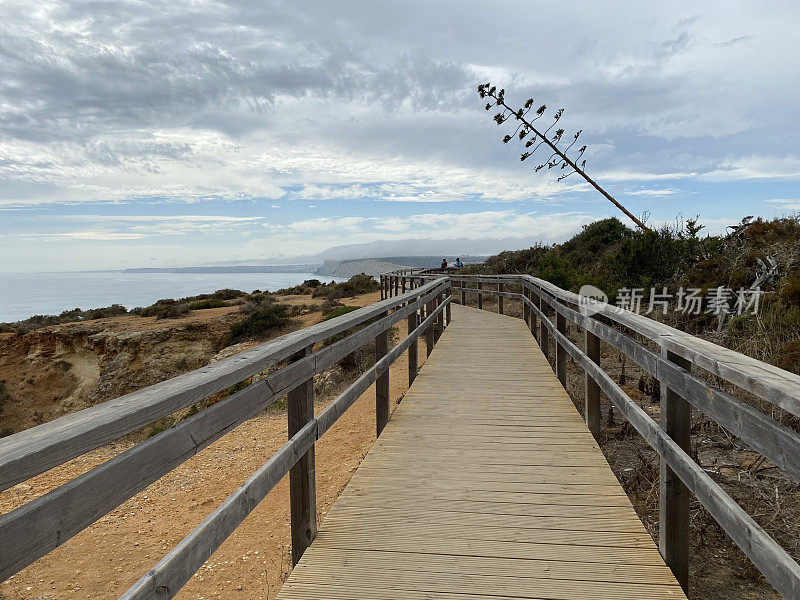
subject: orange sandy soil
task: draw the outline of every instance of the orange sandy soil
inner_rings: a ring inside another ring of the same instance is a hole
[[[117,598],[174,546],[286,442],[286,414],[273,408],[245,423],[29,567],[0,584],[0,599],[7,600]],[[286,476],[176,596],[180,598],[225,598],[262,599],[275,598],[291,567],[289,519],[288,480]],[[318,520],[322,520],[375,440],[375,392],[372,386],[316,445]],[[4,513],[35,498],[129,448],[132,442],[118,442],[98,449],[0,494],[0,512]],[[390,368],[392,410],[398,405],[407,387],[407,353]],[[348,304],[366,304],[378,300],[378,293],[346,300]],[[317,413],[334,398],[324,398],[315,403]],[[420,366],[424,359],[424,343],[420,343]],[[398,325],[401,334],[406,335],[405,320]]]

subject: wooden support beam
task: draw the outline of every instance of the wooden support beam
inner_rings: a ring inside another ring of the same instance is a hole
[[[465,282],[462,278],[459,282],[459,286],[461,289],[461,305],[464,306],[466,305],[466,299]]]
[[[449,326],[451,322],[451,302],[448,302],[445,308],[446,322],[446,326]],[[448,288],[445,293],[445,298],[451,298],[451,290],[452,289]]]
[[[317,531],[315,477],[315,453],[313,444],[290,470],[290,507],[292,564],[296,565],[305,551],[314,539]],[[287,394],[288,437],[291,438],[314,419],[314,393],[312,376]],[[289,363],[298,361],[311,354],[313,349],[313,345],[305,348],[288,359]]]
[[[662,457],[660,466],[659,549],[666,563],[670,568],[684,591],[688,592],[690,491]],[[661,385],[661,426],[666,432],[686,454],[691,455],[691,405],[666,385]],[[662,357],[689,371],[691,365],[689,361],[667,350],[662,350]]]
[[[549,332],[544,322],[539,322],[539,339],[540,347],[547,361],[550,362],[549,353]],[[538,295],[536,299],[536,304],[542,312],[546,319],[547,311],[547,305]]]
[[[556,339],[556,374],[563,387],[566,388],[566,373],[567,353],[565,347]],[[566,336],[566,317],[561,313],[557,311],[556,318],[556,326],[558,331]]]
[[[379,437],[389,419],[390,406],[389,383],[389,370],[388,368],[376,378],[376,437]],[[376,362],[383,358],[388,353],[389,347],[389,329],[387,329],[377,335],[375,339],[375,358]],[[380,316],[388,316],[388,312]]]
[[[406,278],[407,277],[403,276],[401,278],[401,291],[403,294],[406,293]]]
[[[530,326],[531,311],[528,305],[524,299],[529,297],[529,292],[525,286],[521,286],[521,293],[523,297],[522,304],[523,319],[526,324]]]
[[[409,388],[416,378],[418,371],[418,342],[416,338],[411,343],[408,350],[408,384]],[[407,324],[408,334],[410,335],[418,325],[418,316],[417,312],[412,312],[407,318]]]
[[[399,295],[399,277],[395,276],[393,277],[394,281],[394,294],[395,296]]]
[[[443,313],[439,312],[434,322],[434,344],[438,341],[443,331]],[[434,308],[437,308],[442,305],[444,296],[442,292],[436,296]]]
[[[504,304],[503,306],[504,299],[502,295],[498,295],[498,313],[500,314],[504,314]],[[498,283],[498,292],[502,293],[504,290],[504,284],[502,283]]]
[[[596,440],[600,440],[601,422],[600,397],[600,388],[588,372],[585,375],[585,420],[588,428]],[[595,364],[600,365],[600,338],[588,330],[585,330],[585,353]]]
[[[482,290],[482,283],[479,279],[477,282],[477,289],[479,290],[477,296],[478,309],[482,309],[483,307],[483,294],[479,291]]]
[[[435,340],[434,338],[435,334],[435,321],[432,321],[428,326],[425,333],[426,339],[426,356],[430,356],[434,346]],[[425,318],[430,316],[435,308],[435,298],[426,304],[425,311]]]

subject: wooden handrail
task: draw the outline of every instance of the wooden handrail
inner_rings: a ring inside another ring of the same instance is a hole
[[[47,470],[208,397],[274,365],[310,345],[347,330],[406,303],[409,298],[394,297],[362,308],[307,328],[290,333],[215,363],[123,396],[76,412],[7,437],[0,439],[0,491]],[[414,290],[410,298],[425,294],[445,282],[431,282]]]
[[[688,493],[674,494],[675,484],[666,485],[665,477],[675,474],[678,483],[690,490],[779,593],[786,598],[800,598],[800,566],[689,456],[689,403],[792,476],[800,481],[800,434],[690,372],[693,365],[800,417],[800,377],[775,367],[678,330],[643,316],[603,303],[592,304],[592,317],[578,311],[580,297],[540,279],[526,275],[475,276],[452,274],[447,277],[453,289],[461,293],[462,303],[467,294],[475,294],[479,302],[486,295],[519,300],[523,307],[523,318],[528,321],[546,356],[550,336],[556,341],[556,373],[564,374],[564,358],[567,354],[587,373],[586,402],[593,409],[586,411],[587,423],[595,437],[599,434],[597,386],[662,459],[661,480],[660,551],[685,590],[688,580],[688,542],[677,543],[688,536]],[[678,410],[672,431],[663,429],[604,372],[597,361],[597,348],[593,338],[607,342],[632,359],[646,371],[661,382],[663,412]],[[586,330],[587,352],[582,351],[566,337],[566,320]],[[660,348],[660,353],[653,352],[626,331],[640,335]],[[431,281],[444,276],[429,272],[416,274],[418,281]],[[545,307],[554,312],[556,324],[545,314]],[[516,285],[520,292],[499,291]],[[486,288],[485,283],[498,283],[498,289]],[[603,317],[618,327],[607,324]]]
[[[312,419],[277,453],[246,482],[232,494],[199,525],[122,596],[121,600],[140,600],[172,597],[192,576],[291,468],[303,453],[308,451],[314,444],[347,409],[402,353],[425,330],[431,327],[446,306],[444,302],[400,343],[368,370],[317,417]]]
[[[436,280],[423,285],[401,296],[386,300],[263,344],[238,361],[227,360],[225,368],[210,370],[225,379],[225,386],[210,380],[209,369],[195,371],[196,379],[182,376],[141,391],[138,412],[151,408],[150,417],[160,418],[165,396],[172,403],[187,396],[176,391],[176,380],[194,382],[194,395],[215,387],[227,388],[232,373],[252,375],[282,359],[291,358],[290,363],[227,398],[128,450],[48,493],[0,517],[0,579],[5,579],[61,544],[235,427],[299,386],[309,385],[314,375],[331,367],[339,360],[366,344],[444,294],[449,287],[448,280]],[[80,412],[82,418],[64,419],[75,426],[74,432],[62,422],[56,427],[40,426],[5,439],[0,447],[0,473],[4,482],[29,477],[39,473],[43,464],[60,464],[79,448],[85,448],[115,430],[114,421],[106,418],[109,406],[117,406],[114,400]],[[313,422],[311,446],[379,376],[388,374],[388,367],[425,332],[434,328],[434,319],[444,311],[448,302],[444,302],[330,405],[315,420],[313,413],[282,450],[249,481],[255,490],[269,488],[292,468],[307,453],[307,430]],[[42,431],[62,431],[61,442],[74,441],[47,462],[39,459],[43,450]],[[298,349],[310,349],[313,344],[357,326],[361,328],[313,353],[309,350],[298,357]],[[206,547],[213,547],[212,536],[199,538]],[[85,422],[93,417],[101,420],[90,427]],[[21,447],[20,438],[29,442],[26,453]],[[92,442],[81,440],[80,435],[92,435]],[[228,520],[232,507],[221,512]],[[185,565],[175,571],[184,574]]]

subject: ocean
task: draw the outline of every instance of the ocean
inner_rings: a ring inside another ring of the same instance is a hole
[[[343,281],[343,278],[317,275],[310,273],[211,273],[131,272],[66,272],[62,273],[0,273],[0,322],[10,322],[22,320],[35,315],[56,315],[75,308],[89,309],[121,304],[129,309],[139,306],[147,306],[162,298],[177,298],[213,292],[219,289],[230,288],[250,292],[254,290],[273,291],[299,284],[308,279],[319,279],[323,281]]]

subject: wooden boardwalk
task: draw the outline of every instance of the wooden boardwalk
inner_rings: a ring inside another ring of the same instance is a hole
[[[621,599],[673,599],[686,598],[644,528],[594,440],[522,320],[454,305],[452,326],[448,327],[411,388],[320,528],[318,536],[284,584],[279,599],[438,599],[442,598]]]

